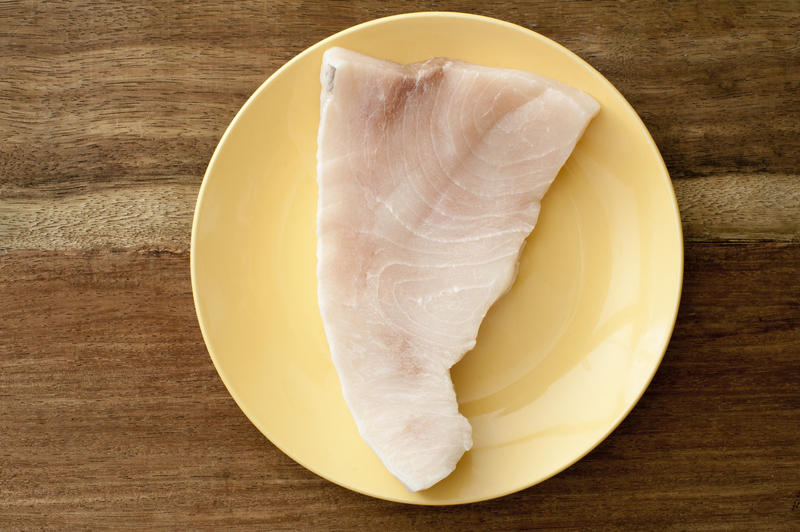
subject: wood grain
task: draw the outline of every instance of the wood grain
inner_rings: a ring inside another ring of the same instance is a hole
[[[204,347],[193,313],[187,254],[138,251],[12,252],[0,257],[0,294],[5,308],[0,318],[4,339],[0,347],[0,453],[0,527],[115,528],[127,526],[185,528],[235,526],[277,529],[404,530],[436,529],[602,527],[729,529],[787,529],[800,524],[800,514],[792,509],[798,490],[800,402],[798,398],[800,335],[800,285],[796,281],[800,244],[688,245],[685,288],[677,328],[664,362],[646,395],[623,425],[593,453],[565,472],[538,486],[499,500],[466,506],[434,509],[388,503],[361,496],[327,482],[294,463],[262,437],[238,409],[219,380]]]
[[[0,529],[271,529],[275,530],[576,529],[800,530],[800,161],[800,10],[795,0],[711,2],[609,1],[350,1],[139,2],[66,0],[62,2],[0,1],[0,351]],[[349,492],[306,471],[268,443],[235,406],[210,363],[194,317],[188,269],[189,232],[196,193],[214,146],[239,107],[267,76],[304,48],[344,28],[380,16],[419,10],[464,11],[498,17],[535,30],[577,52],[615,84],[639,112],[660,148],[674,181],[687,242],[684,294],[676,330],[661,369],[639,405],[606,442],[567,471],[535,487],[495,501],[458,507],[424,508],[382,502]]]
[[[100,10],[92,2],[1,3],[0,50],[4,71],[0,85],[0,131],[5,132],[0,154],[0,249],[58,249],[111,246],[136,247],[154,242],[183,249],[188,243],[187,200],[199,183],[216,141],[245,99],[278,66],[314,42],[360,21],[397,12],[433,9],[470,11],[507,19],[540,32],[573,49],[609,78],[638,110],[659,145],[673,178],[696,178],[680,201],[690,209],[689,220],[714,220],[732,195],[714,185],[733,175],[756,195],[734,227],[692,222],[686,226],[688,240],[798,240],[798,215],[786,223],[772,224],[772,210],[783,220],[797,209],[797,195],[772,192],[797,189],[800,160],[800,14],[795,1],[718,3],[604,2],[502,2],[492,6],[462,2],[399,2],[391,8],[363,0],[346,5],[305,2],[238,2],[232,5],[160,2],[150,3],[107,2]]]
[[[148,247],[152,249],[187,250],[189,245],[192,217],[198,186],[184,184],[141,184],[84,193],[69,194],[55,201],[14,197],[0,199],[0,217],[6,221],[0,228],[0,251],[15,249],[56,250]],[[693,178],[678,178],[673,181],[683,223],[684,236],[687,241],[777,241],[800,242],[800,184],[795,176],[759,174],[734,174]]]
[[[758,240],[800,242],[800,177],[787,175],[762,173],[758,174],[725,174],[709,176],[702,178],[673,178],[673,185],[679,204],[685,241],[716,241],[720,242]]]
[[[193,212],[198,192],[198,186],[177,184],[153,185],[141,184],[85,193],[69,194],[56,201],[43,201],[39,199],[10,198],[0,202],[0,216],[8,222],[0,226],[0,250],[23,249],[51,250],[124,248],[148,245],[153,248],[188,250]]]

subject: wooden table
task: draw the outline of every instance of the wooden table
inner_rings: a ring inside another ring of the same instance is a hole
[[[559,528],[800,529],[800,5],[796,1],[644,2],[379,2],[89,2],[0,2],[0,477],[0,529],[127,527],[374,530]],[[459,507],[429,508],[387,503],[350,492],[313,475],[277,450],[251,425],[226,392],[207,355],[194,314],[188,268],[190,225],[196,195],[209,157],[236,110],[269,74],[308,45],[356,23],[394,13],[429,9],[469,11],[505,19],[540,32],[574,50],[610,79],[641,114],[663,153],[678,194],[686,240],[685,287],[677,326],[664,362],[640,404],[614,434],[581,462],[538,486],[498,500]]]

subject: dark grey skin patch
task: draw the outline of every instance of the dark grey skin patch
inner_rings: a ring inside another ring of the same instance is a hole
[[[323,77],[323,85],[326,92],[332,93],[334,88],[334,81],[336,70],[336,68],[330,65],[328,65],[324,72]]]

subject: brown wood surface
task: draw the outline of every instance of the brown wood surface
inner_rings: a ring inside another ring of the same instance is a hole
[[[569,528],[800,530],[800,72],[800,5],[797,1],[665,2],[374,2],[65,2],[0,2],[0,353],[0,529],[202,528],[379,530]],[[188,269],[189,228],[197,190],[216,142],[243,101],[277,67],[314,42],[358,22],[394,13],[431,9],[466,11],[498,17],[534,29],[574,50],[606,75],[636,107],[662,150],[678,193],[687,244],[684,294],[676,329],[662,367],[639,405],[612,436],[578,464],[538,486],[495,501],[443,509],[407,506],[367,498],[322,480],[279,452],[250,424],[226,392],[206,353],[194,315]]]

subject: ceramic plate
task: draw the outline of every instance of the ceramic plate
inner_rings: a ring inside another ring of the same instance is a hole
[[[195,305],[205,342],[220,376],[242,410],[270,441],[309,470],[352,490],[388,500],[425,504],[465,503],[497,497],[536,484],[569,466],[597,445],[621,422],[643,393],[660,363],[675,321],[682,280],[682,240],[679,215],[670,179],[655,144],[633,109],[606,79],[570,51],[532,31],[498,20],[456,13],[417,13],[384,18],[350,28],[307,49],[276,72],[247,101],[224,134],[212,158],[199,193],[192,232],[191,268]],[[603,106],[544,199],[540,219],[524,251],[516,284],[489,312],[480,330],[477,345],[452,371],[461,411],[473,425],[474,447],[461,460],[453,474],[429,490],[411,494],[389,474],[359,435],[343,400],[322,327],[316,298],[315,257],[315,157],[319,107],[321,53],[334,45],[402,63],[447,56],[479,64],[527,70],[557,79],[591,94]]]

